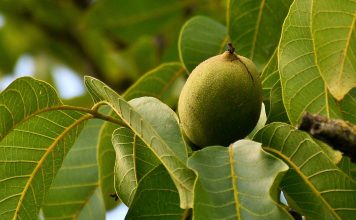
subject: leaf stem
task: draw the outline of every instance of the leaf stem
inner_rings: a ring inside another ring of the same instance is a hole
[[[342,151],[344,155],[350,157],[352,162],[356,164],[356,126],[349,122],[338,119],[330,119],[326,117],[321,115],[304,112],[302,117],[302,121],[299,126],[299,130],[302,130],[307,132],[316,138],[327,143],[336,150]]]
[[[84,108],[85,107],[71,106],[65,105],[57,107],[59,108],[57,109],[64,110],[73,110],[87,113],[91,115],[95,118],[104,120],[121,126],[125,126],[126,128],[126,124],[120,120],[117,119],[111,116],[105,115],[101,113],[98,112],[99,107],[104,104],[102,103],[96,103],[98,104],[94,105],[92,109]]]

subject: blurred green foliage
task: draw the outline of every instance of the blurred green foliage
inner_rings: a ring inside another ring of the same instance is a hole
[[[51,72],[53,67],[58,64],[67,66],[80,75],[91,75],[105,82],[118,91],[123,91],[144,73],[164,62],[179,61],[177,43],[180,29],[186,20],[195,15],[205,15],[225,23],[225,1],[219,0],[135,0],[131,1],[121,0],[16,0],[16,2],[8,0],[0,0],[0,15],[3,21],[0,27],[0,81],[5,75],[14,74],[14,66],[21,55],[26,54],[33,58],[35,65],[34,77],[53,83]],[[82,103],[77,98],[76,103]]]

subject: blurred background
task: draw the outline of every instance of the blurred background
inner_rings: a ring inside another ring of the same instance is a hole
[[[90,75],[104,81],[117,91],[122,92],[138,79],[142,74],[164,62],[179,61],[177,43],[180,29],[186,20],[195,15],[207,15],[225,24],[225,0],[134,0],[130,1],[120,0],[0,0],[0,89],[2,90],[17,77],[28,75],[44,80],[55,86],[60,95],[67,103],[85,106],[91,103],[85,92],[82,81],[84,75]]]
[[[19,77],[30,76],[46,81],[54,86],[65,103],[70,104],[90,107],[92,102],[83,85],[83,75],[90,75],[99,79],[121,93],[146,72],[164,62],[179,61],[177,45],[180,30],[185,21],[195,15],[206,15],[219,21],[225,23],[226,0],[81,0],[0,0],[0,91],[4,90],[12,81]],[[123,219],[128,208],[121,204],[107,213],[107,219]]]

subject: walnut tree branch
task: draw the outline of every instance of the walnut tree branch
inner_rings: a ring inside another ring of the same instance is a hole
[[[342,151],[344,155],[350,157],[352,162],[356,163],[356,126],[346,121],[333,119],[329,119],[323,116],[319,115],[312,114],[305,112],[302,117],[302,121],[299,126],[299,130],[305,131],[309,133],[314,137],[327,143],[336,150]]]

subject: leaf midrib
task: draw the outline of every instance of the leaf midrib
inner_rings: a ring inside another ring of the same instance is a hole
[[[131,123],[128,122],[126,118],[122,117],[122,114],[118,112],[116,108],[109,102],[105,100],[104,99],[103,103],[105,103],[113,109],[120,117],[125,123],[126,125],[130,127],[133,132],[134,130],[135,135],[136,135],[141,138],[141,139],[145,144],[151,148],[152,145],[142,138],[141,135],[136,132],[136,129],[133,128],[131,124]],[[162,140],[161,136],[157,134],[156,130],[152,128],[152,127],[150,124],[148,125],[153,132],[154,133],[154,137],[159,139],[163,144],[171,153],[177,160],[180,163],[181,167],[182,168],[186,168],[184,169],[191,171],[185,165],[176,155],[172,150],[173,149],[169,148],[165,141]],[[165,166],[168,171],[174,176],[181,186],[187,190],[187,191],[192,192],[193,190],[188,186],[180,181],[180,179],[174,175],[174,174],[171,169],[166,166]],[[156,152],[157,151],[152,150],[152,151],[157,157],[161,162],[163,162],[161,158]],[[135,112],[142,118],[143,118],[136,110]],[[191,186],[194,184],[190,184]]]
[[[31,118],[37,115],[42,113],[47,112],[54,110],[64,110],[60,108],[64,106],[62,105],[56,105],[58,106],[53,106],[41,109],[39,109],[30,114],[26,116],[21,120],[12,125],[12,127],[5,132],[0,136],[0,142],[10,133],[18,126],[23,123],[27,121]],[[61,104],[60,102],[59,104]]]
[[[193,188],[196,177],[194,172],[186,166],[186,161],[183,162],[174,152],[161,137],[153,127],[148,123],[147,127],[151,130],[153,134],[150,138],[149,142],[152,142],[154,138],[158,139],[162,144],[168,152],[170,152],[172,157],[175,158],[175,162],[178,167],[179,168],[175,169],[169,165],[168,167],[166,163],[163,163],[172,178],[173,178],[176,185],[180,189],[184,190],[183,193],[179,193],[180,197],[185,200],[183,202],[181,199],[181,207],[192,207],[192,201],[188,198],[193,192]],[[133,127],[131,122],[128,122],[129,119],[124,118],[121,109],[121,102],[126,103],[129,107],[130,114],[134,108],[122,97],[104,83],[90,76],[85,76],[85,83],[87,88],[91,93],[94,100],[99,101],[99,103],[105,104],[111,107],[114,111],[134,133],[138,135],[149,148],[152,149],[152,144],[147,142],[137,130]],[[181,174],[184,169],[184,176],[180,179],[174,172],[178,170]],[[151,151],[156,155],[158,159],[162,162],[162,157],[154,150]],[[141,118],[140,124],[144,118],[138,111],[133,111]],[[118,103],[118,110],[112,103]]]
[[[241,215],[239,205],[240,207],[239,200],[237,184],[237,175],[235,171],[234,164],[234,149],[233,145],[230,145],[228,149],[229,153],[229,159],[231,174],[232,184],[234,197],[235,203],[235,207],[237,215],[237,219],[241,219]]]
[[[96,107],[102,104],[99,103],[98,105],[93,105],[95,106],[91,109],[73,106],[61,105],[63,103],[57,103],[60,105],[57,105],[40,109],[39,109],[28,115],[23,118],[23,119],[12,125],[13,126],[4,133],[1,137],[0,135],[0,142],[19,125],[27,121],[31,118],[42,113],[59,110],[71,110],[80,112],[84,112],[89,114],[96,118],[120,125],[121,125],[120,122],[111,117],[102,114],[96,111]]]
[[[341,220],[341,219],[337,214],[330,204],[326,201],[315,187],[308,179],[304,174],[299,168],[296,164],[283,154],[279,151],[275,149],[268,147],[263,147],[264,150],[273,154],[277,155],[281,158],[291,167],[295,170],[304,181],[310,188],[314,193],[322,202],[326,206],[328,210],[330,210],[332,215],[337,219]]]
[[[260,6],[256,23],[255,30],[252,42],[252,48],[251,46],[250,57],[252,61],[254,56],[257,40],[257,36],[259,32],[261,20],[262,20],[262,16],[265,4],[265,0],[261,0]]]
[[[14,220],[16,220],[19,213],[20,209],[22,206],[22,202],[31,184],[37,173],[40,169],[45,160],[50,154],[57,145],[66,135],[68,133],[77,126],[84,121],[92,118],[95,117],[89,114],[86,114],[79,119],[77,120],[63,131],[55,140],[46,151],[45,153],[38,162],[38,163],[34,169],[27,182],[23,190],[19,199],[18,205],[17,205],[13,219]]]
[[[340,86],[342,79],[341,79],[343,75],[346,61],[347,54],[349,49],[350,49],[350,42],[352,37],[353,29],[355,28],[356,22],[356,13],[355,11],[354,16],[352,22],[350,26],[350,30],[349,30],[345,46],[345,48],[341,57],[342,58],[341,62],[341,66],[340,70],[338,74],[338,77],[337,84]]]
[[[296,13],[290,10],[297,4],[295,0],[291,5],[288,13],[285,20],[283,22],[281,35],[280,40],[278,46],[278,70],[281,70],[279,74],[281,83],[282,93],[282,97],[284,108],[285,106],[287,116],[292,125],[296,125],[301,116],[304,112],[300,112],[298,116],[292,115],[290,111],[291,109],[291,104],[286,105],[288,101],[285,94],[286,90],[285,86],[286,80],[282,76],[282,71],[286,66],[282,69],[280,65],[279,58],[280,60],[280,55],[285,48],[281,49],[281,44],[284,38],[285,30],[291,26],[290,17],[291,13]],[[312,55],[313,60],[312,65],[317,69],[319,77],[323,80],[324,93],[325,101],[325,113],[327,117],[330,117],[330,109],[329,96],[326,83],[321,73],[320,67],[318,66],[315,44],[312,32],[312,8],[315,0],[311,0],[308,4],[309,22],[308,21],[309,26],[307,27],[309,34],[308,36],[311,42],[313,48]],[[286,26],[287,22],[289,23],[289,26]],[[291,65],[289,63],[286,65]]]
[[[318,60],[317,62],[318,57],[316,54],[316,48],[315,41],[313,36],[312,27],[313,21],[312,23],[313,17],[313,13],[312,13],[314,2],[314,0],[311,0],[310,3],[311,4],[309,7],[310,11],[309,12],[309,26],[308,30],[310,35],[310,39],[312,44],[313,50],[313,55],[312,53],[313,58],[313,62],[318,71],[319,76],[323,81],[324,90],[325,100],[325,104],[326,116],[330,118],[330,114],[328,94],[326,82],[323,77],[323,76],[321,73],[320,67],[318,64]],[[303,113],[304,112],[301,112],[298,117],[297,120],[300,119]]]

